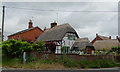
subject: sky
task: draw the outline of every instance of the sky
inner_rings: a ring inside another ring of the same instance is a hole
[[[4,5],[6,6],[5,11],[5,29],[4,33],[5,37],[5,40],[7,40],[7,36],[9,35],[17,32],[28,28],[28,23],[31,18],[33,22],[33,26],[39,26],[43,31],[44,27],[50,28],[50,23],[54,21],[57,21],[58,25],[65,24],[63,23],[68,23],[75,29],[78,34],[80,38],[87,37],[91,40],[93,40],[95,37],[96,33],[100,34],[98,35],[108,36],[112,36],[112,38],[116,38],[114,37],[118,35],[118,3],[116,2],[3,2],[0,5]],[[2,9],[3,8],[0,8],[0,12]],[[48,11],[50,10],[55,10],[53,11]],[[77,11],[79,12],[76,12]]]

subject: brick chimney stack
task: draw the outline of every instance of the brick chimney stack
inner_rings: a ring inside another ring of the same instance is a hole
[[[111,39],[111,36],[109,36],[109,39]]]
[[[32,20],[29,20],[29,24],[28,28],[32,28],[33,27],[33,23]]]
[[[46,26],[44,29],[45,32],[46,28]]]
[[[118,35],[117,37],[116,35],[116,39],[119,39]]]
[[[55,20],[52,24],[51,22],[51,28],[52,28],[56,26],[57,26],[57,24]]]
[[[98,36],[97,32],[96,34],[96,38]]]

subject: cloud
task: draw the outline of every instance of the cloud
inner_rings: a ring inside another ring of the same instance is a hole
[[[55,10],[72,11],[117,11],[117,6],[118,4],[114,2],[5,2],[2,4],[8,7],[17,7],[15,8],[6,8],[5,28],[5,36],[8,36],[8,34],[17,32],[18,31],[22,30],[27,28],[29,19],[32,19],[34,24],[34,26],[39,26],[42,30],[45,27],[49,28],[50,27],[50,23],[54,21],[54,20],[58,20],[58,25],[66,23],[69,23],[72,27],[76,28],[75,29],[78,33],[80,37],[89,37],[91,41],[95,36],[95,33],[99,33],[102,35],[110,35],[115,36],[117,33],[118,27],[117,29],[118,25],[117,20],[118,22],[117,16],[118,16],[117,12],[68,12],[50,11],[38,11],[41,10]],[[36,9],[38,10],[32,10],[20,9],[16,9],[18,8]],[[58,15],[56,14],[57,12],[58,14]]]

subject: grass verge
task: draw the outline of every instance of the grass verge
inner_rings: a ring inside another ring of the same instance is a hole
[[[3,57],[2,64],[3,62],[2,66],[6,68],[16,68],[31,69],[67,69],[71,68],[73,69],[88,68],[107,68],[116,67],[120,66],[120,64],[117,63],[117,62],[110,60],[102,60],[88,61],[89,60],[85,61],[86,60],[82,61],[84,60],[80,61],[76,61],[68,58],[69,57],[64,56],[63,57],[59,59],[49,60],[39,59],[31,58],[26,62],[28,63],[24,64],[22,63],[22,59],[20,58],[14,58],[10,59],[10,58]]]
[[[20,58],[12,58],[14,59],[3,58],[2,63],[3,63],[2,66],[6,68],[17,68],[30,69],[60,69],[58,68],[62,69],[66,68],[62,65],[58,63],[53,63],[49,60],[45,60],[39,59],[36,60],[31,62],[27,62],[26,64],[23,64]]]

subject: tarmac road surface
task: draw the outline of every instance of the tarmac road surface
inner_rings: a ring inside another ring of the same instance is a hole
[[[16,68],[12,69],[14,68],[9,69],[3,68],[4,69],[0,68],[0,71],[5,72],[120,72],[120,68],[108,68],[94,69],[86,69],[72,70],[49,70],[35,69],[14,69]]]

